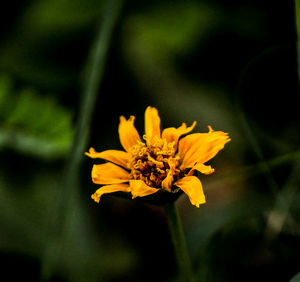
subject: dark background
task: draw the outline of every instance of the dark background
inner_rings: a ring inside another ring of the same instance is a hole
[[[197,281],[289,281],[299,270],[300,233],[299,218],[299,89],[297,69],[297,55],[296,10],[293,1],[162,1],[126,1],[116,24],[107,55],[104,75],[94,109],[87,149],[92,145],[97,150],[120,149],[117,130],[120,115],[135,115],[138,131],[143,134],[144,111],[148,105],[158,107],[163,127],[179,126],[183,122],[191,123],[197,119],[196,131],[205,132],[209,124],[216,130],[228,132],[232,140],[210,163],[215,169],[215,173],[201,178],[208,203],[198,209],[191,205],[184,194],[177,202]],[[176,281],[176,262],[163,208],[108,195],[103,197],[99,205],[90,200],[90,196],[98,187],[90,180],[90,171],[94,161],[83,156],[77,183],[79,187],[69,198],[61,181],[64,166],[70,161],[69,152],[74,135],[87,71],[87,60],[105,11],[105,1],[61,0],[42,0],[16,1],[1,3],[0,22],[0,241],[1,275],[5,281],[84,281]],[[59,208],[57,202],[67,203]]]

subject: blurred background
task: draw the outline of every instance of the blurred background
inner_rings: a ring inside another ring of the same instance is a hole
[[[164,281],[176,281],[176,262],[163,208],[110,195],[104,196],[98,206],[89,196],[99,187],[91,182],[90,173],[94,161],[82,155],[91,146],[100,151],[108,149],[121,149],[117,130],[120,115],[135,115],[138,131],[143,134],[144,111],[148,105],[158,107],[163,127],[179,126],[183,122],[191,123],[197,121],[196,131],[207,132],[207,125],[230,134],[232,140],[209,164],[215,168],[215,174],[201,177],[207,202],[198,209],[191,205],[185,194],[177,201],[195,274],[196,281],[289,281],[299,271],[300,231],[299,97],[297,63],[296,11],[300,13],[299,1],[241,0],[190,0],[131,1],[59,0],[14,0],[1,3],[0,31],[0,252],[2,281]],[[86,124],[87,135],[82,135],[79,126],[88,86],[94,48],[100,28],[100,34],[110,33],[105,42],[107,49],[102,60],[103,74],[99,78],[96,99],[86,112],[91,115]],[[82,151],[75,146],[82,139]],[[105,24],[110,21],[112,28],[105,28]]]

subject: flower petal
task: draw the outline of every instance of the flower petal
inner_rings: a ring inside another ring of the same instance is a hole
[[[175,173],[176,161],[169,159],[168,162],[170,168],[167,175],[165,179],[163,180],[161,185],[163,189],[168,191],[171,192],[172,182],[173,184],[174,177],[173,177]]]
[[[107,185],[102,187],[95,192],[91,197],[95,202],[99,203],[100,199],[100,197],[104,194],[116,192],[120,191],[125,192],[130,192],[130,189],[128,184],[114,184],[110,185]]]
[[[172,183],[173,181],[173,177],[174,173],[170,172],[172,171],[170,170],[167,175],[165,179],[163,180],[161,185],[163,189],[168,191],[171,192]]]
[[[148,106],[145,112],[145,134],[147,138],[146,141],[147,141],[147,145],[151,144],[155,139],[156,138],[160,138],[161,134],[160,125],[160,118],[157,109],[153,107]]]
[[[120,119],[119,130],[118,128],[119,134],[120,142],[124,149],[128,152],[129,152],[131,147],[136,144],[137,144],[137,142],[141,140],[139,135],[134,125],[135,116],[130,116],[130,117],[127,121],[126,118],[123,116],[121,116]]]
[[[197,163],[204,163],[212,158],[222,149],[223,149],[225,144],[230,141],[228,134],[221,131],[213,131],[209,125],[209,133],[199,133],[191,134],[181,139],[179,143],[178,153],[182,160],[181,169],[186,168],[193,167]]]
[[[143,197],[154,193],[158,191],[160,189],[153,188],[147,185],[141,180],[131,180],[129,181],[132,195],[132,199],[136,198],[137,197]]]
[[[96,158],[100,158],[105,160],[110,161],[114,163],[122,166],[127,169],[127,165],[129,161],[129,153],[125,152],[126,151],[114,150],[108,150],[100,152],[96,152],[94,148],[90,147],[88,154],[87,152],[84,154],[94,159]]]
[[[208,166],[201,163],[197,163],[189,172],[188,175],[193,175],[194,171],[197,170],[202,173],[207,175],[211,174],[215,171],[210,165]]]
[[[199,207],[199,205],[204,203],[206,202],[204,193],[203,192],[202,184],[198,178],[194,176],[187,176],[180,179],[174,184],[177,186],[187,194],[189,198],[191,203],[196,206]]]
[[[180,137],[180,136],[188,133],[193,130],[196,125],[196,121],[194,121],[192,125],[189,127],[187,127],[185,123],[181,123],[183,124],[179,127],[177,128],[172,127],[164,129],[162,133],[162,139],[166,139],[168,143],[173,142],[175,142],[174,146],[176,149],[178,140]]]
[[[128,182],[129,180],[129,172],[128,172],[120,167],[112,163],[104,163],[106,164],[95,165],[93,166],[92,173],[92,179],[94,183],[99,184],[114,184]]]

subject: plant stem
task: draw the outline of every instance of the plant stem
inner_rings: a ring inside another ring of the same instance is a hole
[[[164,208],[167,218],[174,247],[180,276],[180,281],[190,282],[194,281],[189,257],[187,250],[184,236],[181,221],[175,203],[165,204]]]
[[[88,140],[92,115],[98,94],[99,87],[103,77],[107,55],[113,31],[119,16],[123,2],[123,0],[106,0],[106,4],[100,24],[100,27],[88,60],[86,70],[86,79],[84,83],[76,127],[75,134],[69,156],[66,162],[59,185],[57,195],[50,212],[48,223],[48,238],[44,256],[42,260],[41,281],[47,281],[51,280],[51,276],[58,266],[65,242],[65,238],[66,234],[71,228],[74,216],[74,204],[79,193],[79,172],[81,163]]]

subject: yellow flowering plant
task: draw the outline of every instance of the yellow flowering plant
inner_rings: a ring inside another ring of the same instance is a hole
[[[192,204],[198,207],[206,201],[201,182],[195,174],[196,171],[207,175],[214,172],[213,168],[205,163],[215,156],[224,146],[230,139],[227,133],[220,131],[215,131],[208,125],[209,131],[206,133],[195,133],[186,135],[194,129],[196,121],[189,127],[184,123],[178,128],[172,127],[164,129],[161,133],[160,118],[157,109],[149,106],[145,112],[145,133],[142,140],[134,125],[135,116],[131,116],[128,120],[123,116],[121,116],[118,130],[119,134],[120,142],[125,151],[115,150],[108,150],[100,152],[96,152],[94,148],[90,148],[85,154],[93,159],[98,158],[109,161],[103,164],[94,164],[92,170],[92,181],[96,184],[104,185],[92,195],[92,199],[99,203],[100,199],[103,194],[111,193],[120,191],[124,192],[131,193],[132,198],[141,197],[145,197],[154,194],[159,194],[178,195],[172,198],[176,199],[180,195],[182,191],[187,194]]]

